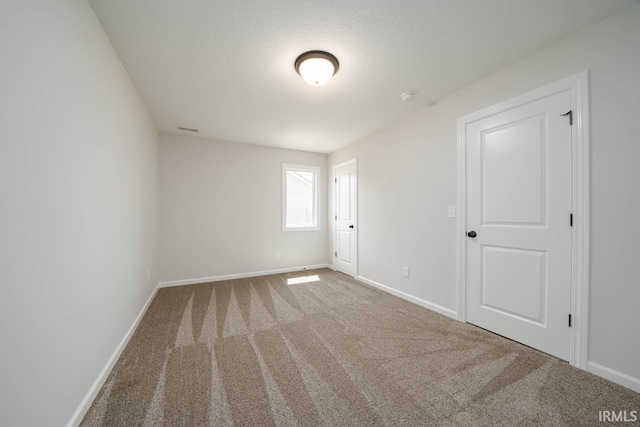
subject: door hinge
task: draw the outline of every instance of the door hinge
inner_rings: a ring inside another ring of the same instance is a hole
[[[334,255],[334,257],[337,257],[337,252],[335,252]]]
[[[573,214],[570,214],[570,226],[573,227]]]
[[[337,215],[334,216],[335,220],[337,220]]]
[[[568,316],[568,326],[571,327],[572,325],[572,316],[570,313]]]
[[[334,178],[334,183],[337,183],[337,178]]]
[[[561,114],[561,116],[569,116],[569,121],[570,125],[573,125],[573,119],[572,110],[570,110],[570,111],[564,114]]]

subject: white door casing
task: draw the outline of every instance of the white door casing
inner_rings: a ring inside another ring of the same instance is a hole
[[[587,73],[583,72],[500,104],[460,118],[458,122],[458,319],[473,323],[567,360],[574,366],[586,369],[588,256],[588,196]],[[472,239],[465,234],[474,230],[478,236]],[[572,317],[571,329],[568,324],[569,313]],[[572,117],[560,115],[570,111]],[[573,212],[573,228],[569,225]]]
[[[337,270],[353,277],[357,277],[357,235],[358,231],[357,222],[357,164],[356,159],[353,159],[334,166],[335,212],[334,218],[335,226],[334,251],[334,266]]]

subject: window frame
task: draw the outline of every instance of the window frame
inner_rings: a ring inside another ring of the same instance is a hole
[[[316,231],[320,230],[319,212],[320,214],[318,193],[319,191],[320,168],[316,166],[282,163],[282,232],[297,231]],[[311,227],[287,227],[287,172],[291,171],[308,172],[314,173],[313,192],[313,216],[315,225]]]

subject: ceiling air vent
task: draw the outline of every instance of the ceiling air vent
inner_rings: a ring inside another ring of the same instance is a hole
[[[199,132],[199,130],[197,129],[190,128],[178,126],[177,128],[180,130],[184,131],[193,132]]]

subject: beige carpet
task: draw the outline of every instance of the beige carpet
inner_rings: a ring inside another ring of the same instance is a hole
[[[326,269],[171,288],[160,290],[83,421],[82,426],[296,426],[404,425],[409,426],[580,426],[607,425],[598,422],[599,410],[640,411],[640,394],[574,368],[561,361],[468,324],[461,323],[369,287],[339,273]],[[320,281],[288,285],[286,279],[317,274]]]

